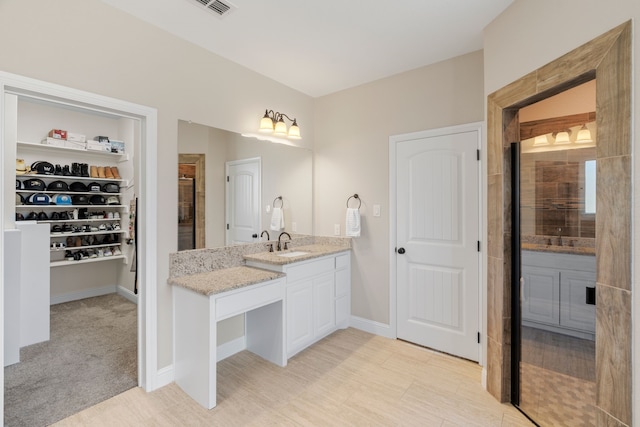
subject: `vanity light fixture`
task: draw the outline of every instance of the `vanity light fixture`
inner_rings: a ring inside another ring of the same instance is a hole
[[[562,145],[569,144],[571,143],[570,138],[570,130],[567,130],[559,132],[553,134],[553,135],[555,139],[554,144],[557,145]]]
[[[586,124],[583,124],[581,128],[578,132],[577,137],[575,142],[578,143],[589,143],[593,142],[590,131],[586,126]]]
[[[265,110],[265,114],[260,122],[259,132],[266,133],[271,133],[277,136],[284,136],[293,139],[301,139],[300,132],[296,119],[292,119],[284,113],[276,112],[272,110]],[[285,118],[292,122],[291,126],[288,130],[284,119]]]
[[[547,140],[547,135],[538,135],[540,136],[536,136],[534,141],[533,146],[544,146],[549,145],[548,138]]]

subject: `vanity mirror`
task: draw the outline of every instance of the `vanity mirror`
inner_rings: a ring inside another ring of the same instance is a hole
[[[270,227],[273,206],[276,199],[282,197],[277,203],[277,207],[282,206],[284,217],[284,231],[301,234],[313,234],[312,225],[312,150],[245,137],[239,134],[186,121],[178,121],[178,145],[180,157],[189,163],[181,163],[180,172],[193,170],[194,184],[183,194],[188,194],[179,205],[179,231],[181,241],[198,241],[186,236],[187,231],[198,229],[196,234],[204,232],[205,239],[201,239],[205,247],[217,247],[240,242],[227,239],[227,218],[229,206],[226,193],[227,187],[227,166],[251,159],[259,163],[260,184],[256,184],[257,196],[258,229],[248,233],[249,241],[257,242],[260,238],[251,238],[253,234],[260,235],[262,230],[268,230],[272,239],[278,235],[280,231],[272,231]],[[204,170],[204,197],[198,197],[196,193],[198,186],[198,169]],[[195,212],[200,209],[204,198],[204,221],[198,223]],[[185,164],[195,164],[196,157],[200,158],[200,168],[185,166]],[[187,176],[179,175],[181,188],[185,186]],[[190,245],[181,243],[179,249],[188,249]],[[244,222],[250,222],[250,218],[240,218]]]

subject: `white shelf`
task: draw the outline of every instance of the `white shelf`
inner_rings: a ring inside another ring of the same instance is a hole
[[[50,175],[44,174],[39,174],[28,173],[20,175],[16,175],[16,179],[41,179],[46,182],[57,181],[59,180],[64,181],[74,182],[78,181],[112,183],[110,182],[121,184],[120,187],[128,187],[128,181],[124,179],[87,177],[79,176]],[[112,194],[121,194],[119,193],[109,193]],[[15,191],[24,191],[18,189]],[[72,191],[69,193],[77,193]]]
[[[89,204],[85,205],[40,205],[34,204],[32,205],[16,205],[16,209],[36,210],[43,209],[73,209],[77,208],[79,209],[83,208],[94,209],[105,209],[124,208],[124,212],[128,213],[128,205],[93,205]]]
[[[127,259],[125,255],[119,255],[115,256],[113,255],[111,256],[101,257],[85,259],[86,260],[55,261],[50,263],[50,267],[58,267],[74,265],[95,262],[109,261],[121,259],[124,260],[125,265],[127,263]]]
[[[107,234],[123,234],[127,232],[121,229],[119,230],[103,230],[87,232],[78,232],[56,233],[50,233],[50,238],[59,237],[80,236],[96,235]]]
[[[77,223],[93,222],[116,221],[120,221],[124,218],[111,218],[89,219],[80,219],[76,220],[72,219],[64,220],[38,220],[37,223],[42,224],[48,223],[53,224]],[[71,234],[70,232],[65,234]]]
[[[120,243],[112,243],[110,244],[89,245],[81,246],[74,246],[62,248],[54,249],[50,249],[50,252],[55,253],[57,252],[70,251],[86,249],[105,247],[112,247],[119,246],[122,244]]]
[[[17,145],[19,149],[23,149],[35,151],[46,151],[63,153],[84,154],[101,157],[114,158],[120,161],[124,161],[128,160],[128,153],[113,153],[105,151],[90,150],[84,149],[79,149],[67,147],[60,147],[51,145],[34,143],[32,142],[17,141]]]

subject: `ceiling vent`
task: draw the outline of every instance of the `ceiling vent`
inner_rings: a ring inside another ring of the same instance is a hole
[[[238,8],[227,0],[192,0],[213,14],[219,17],[225,17]]]

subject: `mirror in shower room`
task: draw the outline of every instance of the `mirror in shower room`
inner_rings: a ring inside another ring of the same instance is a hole
[[[521,109],[520,180],[520,243],[521,249],[519,402],[518,407],[540,426],[595,425],[595,340],[596,302],[595,298],[596,266],[595,259],[596,131],[595,112],[528,121],[521,121],[528,114]],[[593,84],[593,104],[595,104],[595,82]]]
[[[195,211],[195,206],[196,196],[195,198],[196,187],[195,164],[184,164],[179,164],[178,195],[178,251],[196,249]]]

